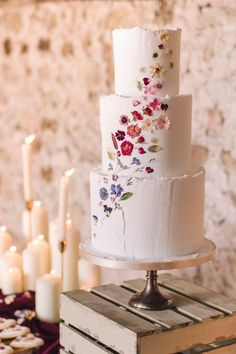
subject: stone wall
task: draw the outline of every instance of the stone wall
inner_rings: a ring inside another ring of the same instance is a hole
[[[100,162],[100,140],[98,102],[99,95],[113,91],[113,67],[111,45],[111,29],[118,27],[143,26],[148,27],[179,27],[183,28],[181,60],[181,93],[193,93],[193,154],[195,165],[204,164],[207,170],[205,224],[206,235],[217,243],[218,253],[215,261],[201,267],[182,271],[184,275],[212,288],[233,295],[236,289],[236,141],[235,103],[236,99],[235,46],[235,26],[236,4],[234,0],[193,1],[189,0],[135,1],[29,1],[0,1],[0,196],[0,222],[7,225],[17,237],[21,237],[21,214],[23,203],[20,144],[25,136],[33,132],[37,133],[39,146],[34,158],[34,195],[46,204],[51,218],[56,217],[58,206],[58,184],[61,173],[73,165],[78,166],[78,173],[74,180],[74,192],[70,203],[71,207],[77,205],[76,219],[84,238],[89,232],[89,189],[88,172]],[[117,280],[126,275],[122,272],[106,271],[104,281]]]

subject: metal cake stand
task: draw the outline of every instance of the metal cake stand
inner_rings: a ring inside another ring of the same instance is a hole
[[[168,259],[152,260],[142,260],[142,261],[110,256],[99,251],[93,248],[90,243],[84,243],[80,244],[80,255],[85,259],[90,262],[103,267],[118,269],[137,270],[147,270],[145,288],[131,297],[129,304],[134,307],[149,310],[162,310],[170,308],[175,305],[172,297],[160,291],[157,281],[158,276],[157,273],[158,270],[165,270],[186,268],[188,267],[197,266],[213,259],[215,255],[216,247],[214,243],[209,239],[205,239],[202,248],[197,252],[181,257],[177,257]]]

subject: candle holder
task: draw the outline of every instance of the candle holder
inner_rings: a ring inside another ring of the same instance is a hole
[[[61,277],[62,283],[63,285],[64,273],[64,253],[66,249],[67,245],[67,241],[65,240],[61,241],[59,241],[58,244],[58,248],[60,253],[61,259]]]
[[[28,200],[30,201],[26,201],[26,208],[30,213],[32,211],[33,205],[33,200]]]

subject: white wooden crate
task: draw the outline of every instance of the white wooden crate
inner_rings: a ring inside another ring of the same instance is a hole
[[[81,290],[61,294],[61,308],[60,341],[65,353],[82,354],[101,354],[105,353],[116,354],[168,354],[173,353],[196,354],[202,353],[217,354],[236,354],[236,301],[227,297],[178,278],[170,274],[163,274],[158,277],[160,289],[172,295],[175,301],[176,307],[170,310],[158,311],[149,311],[132,308],[128,303],[132,293],[144,289],[145,279],[138,279],[124,282],[120,287],[112,284],[97,287],[88,292]]]

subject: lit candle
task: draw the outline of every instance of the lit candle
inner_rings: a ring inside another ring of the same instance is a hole
[[[48,242],[44,239],[44,235],[38,235],[37,239],[34,240],[28,244],[28,248],[36,251],[40,260],[40,266],[42,274],[49,272],[50,268],[50,248]]]
[[[56,275],[61,276],[61,268],[62,262],[61,257],[63,257],[63,291],[70,291],[78,289],[78,267],[77,267],[79,256],[79,242],[80,236],[79,232],[74,225],[70,219],[67,219],[66,226],[66,238],[67,242],[66,244],[66,248],[62,256],[60,253],[58,246],[59,222],[56,220],[50,224],[50,232],[49,236],[51,252],[51,268],[55,269]]]
[[[35,135],[31,135],[26,138],[25,138],[24,142],[22,146],[22,152],[23,172],[24,192],[24,198],[26,202],[29,202],[33,200],[32,195],[32,144],[35,139]]]
[[[60,321],[60,312],[59,314],[60,306],[61,278],[55,276],[53,270],[50,274],[46,274],[42,277],[37,280],[36,289],[36,314],[39,320],[51,323],[56,323]]]
[[[10,263],[12,268],[13,267],[16,267],[22,270],[22,256],[21,254],[17,252],[17,250],[16,246],[11,246],[8,251],[4,253],[3,257],[7,259]]]
[[[101,279],[101,272],[100,268],[96,265],[92,264],[81,258],[78,263],[79,281],[79,287],[89,291],[92,287],[100,285]]]
[[[33,206],[31,212],[31,229],[32,239],[39,237],[37,236],[43,234],[46,240],[48,237],[48,220],[47,213],[41,202],[42,201],[35,201],[34,203],[33,201]]]
[[[12,243],[12,236],[11,234],[7,232],[6,226],[0,226],[0,255],[1,255],[7,251],[11,245]]]
[[[59,241],[63,242],[64,241],[66,240],[66,223],[68,208],[68,199],[69,181],[74,172],[74,168],[70,170],[66,171],[64,175],[61,177],[60,184],[59,206]]]
[[[31,238],[31,211],[30,211],[26,209],[26,210],[23,211],[22,218],[22,231],[24,238],[26,242],[26,243],[30,242]]]
[[[23,284],[22,277],[22,273],[20,269],[16,267],[11,267],[4,272],[2,276],[2,293],[5,295],[19,293],[23,291]]]

